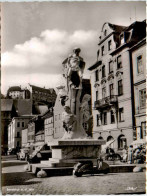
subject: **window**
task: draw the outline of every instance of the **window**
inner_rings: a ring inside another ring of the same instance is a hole
[[[19,141],[17,141],[17,147],[19,147]]]
[[[24,127],[24,122],[22,122],[22,127]]]
[[[112,48],[112,40],[109,40],[108,43],[108,50],[111,50]]]
[[[97,60],[98,60],[100,52],[98,49],[97,54]]]
[[[100,115],[98,113],[96,116],[97,124],[97,126],[100,126],[99,119],[100,121]]]
[[[102,123],[103,125],[107,125],[107,112],[103,112],[105,113],[102,113]]]
[[[118,138],[118,149],[124,149],[127,145],[127,141],[125,136],[124,135],[120,135]]]
[[[21,137],[20,136],[20,133],[18,131],[17,133],[17,138]]]
[[[98,99],[98,91],[96,91],[96,102]]]
[[[111,114],[111,124],[115,123],[115,115],[113,109],[110,114]]]
[[[123,95],[123,87],[122,80],[119,80],[118,83],[118,93],[119,97],[121,95]]]
[[[101,51],[103,57],[104,54],[104,46],[102,46]]]
[[[95,72],[95,81],[99,81],[99,71],[97,69]]]
[[[145,138],[146,134],[146,122],[142,122],[141,125],[141,132],[140,139],[141,139]]]
[[[110,94],[110,98],[113,94],[114,96],[114,89],[113,84],[110,84],[109,86]]]
[[[109,73],[112,73],[113,71],[113,61],[110,61],[109,64]]]
[[[139,96],[140,108],[145,108],[146,106],[146,89],[141,90],[139,92]]]
[[[105,30],[104,33],[105,37],[107,34],[107,30]]]
[[[119,122],[125,121],[124,120],[124,108],[119,108]]]
[[[20,122],[17,122],[17,127],[20,127]]]
[[[138,74],[143,73],[143,66],[142,59],[142,55],[141,55],[137,57],[137,72]]]
[[[102,88],[102,98],[105,98],[106,96],[106,87]]]
[[[105,71],[105,66],[106,65],[102,66],[102,78],[106,76]]]
[[[121,55],[117,57],[117,67],[118,69],[122,68],[122,64]]]

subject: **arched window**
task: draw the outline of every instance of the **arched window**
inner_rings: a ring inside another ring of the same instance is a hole
[[[114,138],[112,136],[108,136],[107,139],[107,143],[109,141],[114,141]],[[111,148],[114,148],[114,142],[112,142],[110,145]]]
[[[124,149],[125,147],[126,145],[127,147],[127,142],[126,138],[122,133],[118,138],[118,149]]]

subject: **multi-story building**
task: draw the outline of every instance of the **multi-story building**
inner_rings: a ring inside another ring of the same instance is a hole
[[[31,93],[31,97],[33,104],[42,105],[48,105],[49,108],[53,106],[54,106],[56,98],[56,93],[54,89],[52,88],[47,89],[39,87],[29,84],[29,89]]]
[[[107,141],[111,140],[115,140],[112,145],[115,150],[119,150],[123,149],[125,145],[130,145],[133,141],[134,125],[135,127],[133,116],[132,89],[131,71],[130,62],[129,48],[139,41],[145,34],[145,22],[137,22],[127,27],[115,25],[109,23],[105,23],[102,28],[101,34],[99,38],[98,48],[97,55],[97,62],[88,69],[91,71],[92,95],[93,113],[94,122],[93,123],[93,137],[99,139],[103,139]]]
[[[45,143],[50,142],[48,141],[53,141],[54,139],[54,123],[53,112],[53,108],[50,108],[42,117],[44,120],[44,129]]]
[[[8,148],[11,149],[17,149],[21,148],[21,144],[22,132],[23,129],[27,128],[27,127],[29,120],[34,116],[21,116],[19,117],[14,117],[10,123],[8,127]]]
[[[30,99],[30,92],[27,88],[23,89],[19,86],[13,86],[9,88],[7,92],[7,97],[14,99]]]
[[[8,149],[8,126],[14,116],[16,116],[16,112],[13,104],[13,100],[11,99],[1,99],[1,145],[2,149],[1,149],[3,154],[7,154],[6,153]]]
[[[137,136],[137,140],[142,139],[146,140],[145,139],[146,135],[146,40],[145,38],[133,46],[130,50],[131,60],[131,64],[133,72],[133,81],[134,99],[134,104],[135,102],[134,109],[135,120],[136,126]]]

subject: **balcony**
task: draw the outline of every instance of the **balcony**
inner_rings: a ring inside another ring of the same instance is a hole
[[[113,95],[106,97],[100,100],[95,101],[95,104],[94,105],[95,109],[102,109],[106,107],[108,107],[117,103],[118,99],[117,100],[117,95]]]

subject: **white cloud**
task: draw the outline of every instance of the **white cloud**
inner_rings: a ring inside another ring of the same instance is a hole
[[[24,83],[31,78],[31,83],[36,83],[37,78],[39,78],[40,82],[46,84],[45,79],[48,81],[49,77],[45,77],[45,75],[49,76],[53,79],[54,75],[61,74],[62,68],[62,63],[65,58],[71,53],[72,53],[72,49],[76,46],[81,48],[81,55],[85,61],[88,66],[96,60],[97,38],[97,31],[87,31],[79,30],[74,32],[70,34],[65,31],[61,31],[56,29],[54,30],[46,30],[41,33],[39,37],[34,37],[22,44],[15,45],[12,51],[8,51],[2,54],[2,67],[6,77],[2,77],[2,88],[5,83],[11,83],[11,87],[15,83]],[[19,73],[19,76],[14,78],[15,73]],[[21,81],[19,81],[19,77],[22,77]],[[33,74],[37,74],[36,78]],[[9,81],[11,77],[11,82]],[[56,83],[56,81],[53,82]],[[3,71],[2,74],[3,76]]]

